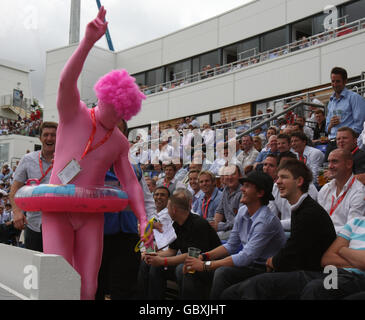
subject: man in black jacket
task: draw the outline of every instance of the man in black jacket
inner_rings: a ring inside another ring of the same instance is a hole
[[[336,233],[331,219],[326,211],[315,201],[307,194],[309,185],[312,180],[312,174],[306,165],[300,161],[294,159],[283,162],[278,169],[278,178],[277,183],[281,197],[286,198],[290,204],[292,213],[291,218],[291,234],[285,246],[274,256],[268,259],[266,263],[267,271],[275,271],[275,273],[268,273],[250,278],[249,283],[243,282],[237,284],[234,291],[231,290],[231,296],[221,298],[228,299],[232,299],[251,298],[250,293],[254,294],[255,299],[260,298],[260,294],[270,299],[270,297],[266,295],[270,292],[271,280],[280,277],[282,272],[287,272],[299,270],[316,271],[322,271],[321,260],[322,256],[336,238]],[[285,273],[282,280],[285,284]],[[260,282],[260,286],[256,285]]]

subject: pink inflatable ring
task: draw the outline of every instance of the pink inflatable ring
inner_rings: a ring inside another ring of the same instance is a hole
[[[44,184],[34,185],[27,185],[19,189],[15,196],[15,202],[18,207],[25,211],[65,212],[96,212],[100,213],[109,212],[118,212],[124,209],[128,204],[128,198],[126,193],[119,189],[105,186],[91,187],[79,187],[71,184],[65,185],[58,185]]]

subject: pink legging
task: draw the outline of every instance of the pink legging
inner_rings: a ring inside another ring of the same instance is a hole
[[[42,215],[43,248],[45,253],[50,253],[63,256],[69,263],[81,275],[81,300],[90,300],[94,299],[97,288],[97,282],[99,269],[101,264],[103,243],[104,215],[100,213],[56,213],[44,212]]]

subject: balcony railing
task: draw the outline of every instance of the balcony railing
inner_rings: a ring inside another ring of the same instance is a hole
[[[365,28],[365,18],[350,23],[346,23],[336,28],[312,36],[307,38],[298,40],[286,45],[253,55],[222,66],[212,68],[190,75],[186,75],[185,77],[148,87],[140,87],[144,94],[149,95],[184,86],[184,85],[196,82],[230,72],[236,71],[252,65],[280,57],[289,53],[298,51],[307,48],[318,45],[331,40]]]

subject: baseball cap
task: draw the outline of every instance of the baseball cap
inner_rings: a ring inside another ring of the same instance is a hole
[[[255,185],[258,189],[266,191],[265,192],[265,197],[266,197],[270,200],[274,200],[272,193],[273,184],[273,180],[270,176],[263,172],[257,171],[252,171],[245,176],[239,179],[240,183],[249,182]]]

